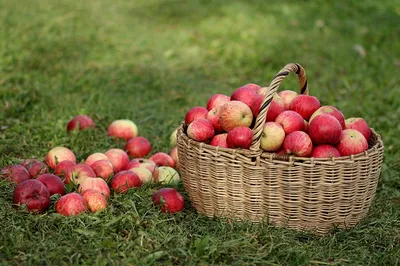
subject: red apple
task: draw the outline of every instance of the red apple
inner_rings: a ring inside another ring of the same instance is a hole
[[[94,153],[90,155],[89,155],[85,161],[85,165],[86,164],[90,166],[95,162],[101,160],[109,160],[109,158],[103,153]]]
[[[207,118],[212,124],[214,128],[215,132],[215,133],[219,133],[223,132],[223,130],[220,125],[219,123],[220,115],[220,109],[214,108],[210,110],[207,116]]]
[[[151,151],[152,148],[150,142],[145,138],[140,136],[132,138],[128,141],[125,147],[126,152],[127,150],[128,155],[134,158],[139,158],[147,156]]]
[[[136,125],[133,121],[126,119],[119,119],[121,120],[116,120],[111,123],[108,128],[108,136],[119,138],[124,138],[122,139],[128,140],[138,135],[138,129]]]
[[[113,174],[114,172],[112,163],[107,159],[108,160],[103,160],[95,161],[91,166],[97,177],[100,177],[107,181]]]
[[[153,175],[151,171],[144,167],[137,167],[127,170],[136,174],[139,178],[143,184],[146,183],[147,183],[153,180]]]
[[[159,173],[157,177],[158,178],[155,178],[156,181],[165,184],[172,183],[176,183],[180,181],[180,177],[178,172],[173,168],[166,166],[162,166],[160,167],[159,168]]]
[[[251,103],[256,96],[257,98],[257,94],[254,89],[244,86],[243,87],[237,88],[233,93],[231,96],[231,101],[240,101],[244,103],[249,107],[251,106]]]
[[[335,147],[331,145],[324,144],[322,145],[321,145],[314,147],[312,152],[311,157],[318,158],[327,158],[336,157],[340,157],[340,153],[339,152]]]
[[[266,122],[264,126],[261,138],[261,142],[260,147],[264,150],[270,152],[278,151],[281,147],[285,138],[285,132],[281,125],[275,122]]]
[[[276,119],[275,122],[279,124],[283,127],[284,130],[286,135],[290,134],[291,132],[304,130],[304,119],[297,113],[293,111],[287,110],[279,114]]]
[[[354,129],[345,129],[344,131],[343,129],[341,136],[340,141],[336,146],[342,157],[343,156],[347,156],[357,154],[365,151],[368,150],[368,143],[364,135],[358,131]]]
[[[284,140],[283,145],[283,149],[286,154],[292,154],[301,157],[308,157],[311,155],[313,147],[311,138],[310,138],[308,134],[302,131],[294,131],[287,135]]]
[[[107,208],[107,200],[103,194],[96,190],[92,189],[88,189],[83,192],[82,195],[86,203],[88,209],[92,212],[96,212],[101,211]]]
[[[112,189],[119,193],[123,193],[127,192],[129,188],[142,186],[142,182],[138,175],[135,173],[131,171],[121,171],[112,178],[110,185]]]
[[[269,87],[261,87],[263,88],[259,88],[256,93],[259,95],[263,96],[269,91]]]
[[[213,125],[211,121],[207,119],[197,119],[188,125],[187,131],[188,137],[195,140],[200,142],[204,142],[210,140],[215,134],[215,130]]]
[[[89,128],[94,128],[95,126],[95,124],[91,117],[90,117],[86,115],[76,115],[72,120],[71,119],[67,125],[67,130],[68,132],[76,129],[81,130]]]
[[[169,166],[173,168],[174,168],[175,165],[173,159],[167,154],[163,152],[158,152],[150,157],[149,159],[154,162],[157,166]]]
[[[363,134],[363,135],[367,141],[370,139],[371,134],[371,130],[369,126],[366,121],[362,118],[356,118],[352,117],[345,120],[345,128],[348,129],[354,129],[358,131]]]
[[[227,141],[227,137],[228,133],[222,133],[224,134],[219,134],[214,136],[211,141],[209,145],[222,147],[224,148],[228,148]]]
[[[247,127],[237,127],[233,129],[228,133],[226,141],[229,148],[238,148],[249,149],[251,145],[252,141],[253,134],[251,129]]]
[[[321,106],[319,101],[316,97],[307,95],[299,95],[294,98],[290,104],[289,109],[298,113],[306,120],[308,121],[309,119],[316,110],[320,108],[320,106]]]
[[[290,104],[292,101],[298,94],[297,92],[290,90],[284,90],[278,93],[278,95],[282,98],[284,105],[286,109],[289,109]]]
[[[161,211],[165,213],[170,213],[170,214],[182,211],[184,208],[184,198],[179,192],[172,188],[162,188],[154,193],[152,197],[153,204],[156,206],[161,205]]]
[[[309,125],[309,130],[308,128],[309,135],[313,142],[313,143],[318,145],[323,144],[329,144],[334,145],[338,143],[341,137],[342,128],[338,120],[334,116],[322,114],[317,116],[313,119]]]
[[[71,161],[65,160],[67,161],[63,161],[56,165],[54,172],[54,174],[61,177],[65,177],[67,173],[76,163]]]
[[[1,170],[0,175],[0,179],[4,179],[9,181],[10,182],[14,182],[18,184],[29,179],[30,179],[30,175],[26,168],[20,165],[13,165],[11,166],[7,166]]]
[[[129,170],[133,170],[131,169],[142,167],[148,169],[152,174],[156,176],[158,173],[158,168],[157,164],[153,161],[149,159],[133,159],[128,165],[126,169]],[[167,160],[169,160],[168,158]]]
[[[57,176],[53,174],[45,173],[47,174],[41,174],[35,179],[43,183],[47,188],[51,196],[55,194],[65,195],[65,189],[64,184],[60,177]]]
[[[261,86],[258,85],[253,83],[250,83],[243,86],[246,87],[250,88],[256,92],[258,95],[258,92],[262,89]]]
[[[111,162],[113,166],[114,172],[115,173],[117,173],[122,170],[125,170],[129,162],[129,157],[127,153],[124,150],[116,148],[114,148],[109,150],[105,153],[105,154]]]
[[[230,101],[221,107],[220,114],[220,118],[219,122],[222,129],[227,132],[231,131],[233,128],[242,126],[249,127],[252,123],[253,119],[253,115],[251,110],[249,106],[240,101]]]
[[[179,169],[179,165],[178,150],[177,146],[175,146],[170,152],[170,154],[169,154],[172,159],[173,159],[175,168]]]
[[[260,107],[264,97],[263,95],[259,95],[255,97],[251,103],[250,106],[254,118],[257,117],[257,116],[259,112]]]
[[[226,103],[230,101],[230,97],[222,94],[215,94],[209,99],[207,103],[207,107],[206,109],[210,111],[211,110],[215,108],[215,109],[219,109],[221,107]]]
[[[97,190],[100,192],[107,198],[110,196],[110,190],[108,185],[104,179],[100,178],[87,178],[81,183],[79,187],[78,192],[82,194],[85,191],[89,189],[92,189]]]
[[[77,164],[72,166],[72,167],[68,169],[64,176],[65,177],[64,182],[65,184],[69,184],[71,181],[75,184],[81,184],[85,179],[90,178],[95,178],[96,174],[95,173],[91,167],[85,164]]]
[[[322,106],[313,113],[309,120],[309,123],[317,116],[321,114],[323,114],[330,115],[334,117],[338,120],[342,127],[342,129],[345,129],[345,119],[343,113],[339,111],[339,110],[332,106]]]
[[[22,162],[21,165],[27,169],[29,173],[31,178],[35,178],[37,176],[41,174],[47,173],[49,169],[48,168],[44,163],[38,160],[34,159],[27,159]]]
[[[76,162],[76,158],[74,154],[70,149],[63,147],[55,147],[49,151],[46,157],[46,162],[47,166],[53,169],[55,168],[57,164],[67,160],[74,162]]]
[[[266,121],[269,122],[275,121],[276,117],[281,113],[286,110],[284,103],[280,96],[279,96],[276,94],[275,94],[272,100],[266,116]]]
[[[185,120],[185,124],[188,125],[197,119],[204,119],[207,117],[208,111],[206,108],[199,106],[197,106],[192,108],[186,113]]]
[[[31,212],[39,213],[44,211],[48,209],[50,205],[50,195],[49,191],[44,184],[37,180],[33,179],[29,179],[18,184],[14,190],[13,199],[14,204],[17,204],[21,205],[25,204],[27,209]]]
[[[86,211],[87,210],[87,206],[85,201],[83,197],[79,194],[74,192],[75,193],[70,193],[63,196],[56,202],[55,207],[56,212],[64,216],[74,216]]]
[[[309,132],[309,121],[308,123],[305,119],[304,121],[304,130],[303,131],[307,133]]]

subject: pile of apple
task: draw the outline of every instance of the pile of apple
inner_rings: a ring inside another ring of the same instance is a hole
[[[149,141],[145,138],[138,135],[138,129],[134,122],[129,120],[115,120],[108,128],[108,135],[117,138],[124,138],[127,142],[125,147],[126,151],[119,148],[112,148],[104,153],[98,152],[92,154],[83,162],[77,162],[75,154],[69,149],[65,147],[55,147],[47,153],[45,163],[36,159],[26,159],[19,165],[10,165],[2,169],[0,173],[0,179],[5,179],[16,185],[14,190],[13,201],[16,206],[25,206],[28,211],[35,213],[40,213],[47,210],[51,204],[51,196],[58,193],[61,197],[55,202],[55,212],[65,216],[74,216],[86,211],[97,212],[107,208],[111,189],[116,193],[125,193],[130,189],[136,189],[149,182],[156,182],[162,184],[169,184],[178,182],[180,178],[174,167],[179,166],[177,156],[176,147],[172,148],[171,155],[161,152],[157,152],[147,159],[144,158],[149,155],[152,149]],[[184,199],[180,193],[173,188],[164,187],[155,192],[152,197],[153,205],[161,205],[161,212],[174,213],[184,209]],[[87,115],[78,115],[67,124],[67,131],[82,130],[95,127],[93,120]],[[72,192],[66,194],[67,189]]]
[[[368,149],[368,141],[371,135],[371,129],[363,118],[351,118],[345,119],[343,113],[333,106],[321,106],[320,102],[316,97],[307,95],[298,95],[295,91],[285,90],[274,95],[266,116],[266,122],[262,132],[260,147],[265,151],[280,154],[287,154],[302,157],[327,158],[345,156],[361,153]],[[220,94],[213,95],[208,101],[206,107],[197,106],[192,108],[186,113],[185,120],[188,137],[197,141],[225,148],[234,148],[247,149],[251,146],[253,134],[252,129],[259,111],[264,95],[269,88],[263,88],[255,84],[248,84],[235,90],[231,96]]]

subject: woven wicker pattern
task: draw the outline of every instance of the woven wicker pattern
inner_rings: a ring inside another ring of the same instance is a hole
[[[266,93],[262,106],[253,131],[254,135],[251,150],[228,149],[212,146],[192,140],[187,137],[185,125],[182,123],[177,135],[178,152],[180,160],[182,179],[192,205],[198,212],[210,217],[224,217],[236,220],[267,221],[273,224],[299,230],[311,230],[318,234],[326,234],[335,226],[342,228],[350,228],[357,224],[367,213],[375,193],[383,159],[383,143],[379,135],[373,129],[368,150],[360,155],[326,159],[304,158],[289,156],[278,156],[272,153],[263,152],[259,147],[258,124],[264,125],[266,115],[273,93],[277,91],[282,80],[291,72],[296,73],[299,78],[301,94],[308,92],[304,69],[298,64],[289,64],[279,72],[269,86],[270,91]]]

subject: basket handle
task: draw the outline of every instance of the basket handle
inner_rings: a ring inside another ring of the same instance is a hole
[[[269,86],[268,90],[265,94],[253,129],[253,136],[251,145],[250,150],[254,151],[258,151],[260,147],[261,137],[264,125],[266,121],[266,115],[274,95],[278,90],[282,82],[291,72],[296,73],[299,81],[300,89],[300,94],[304,94],[308,95],[308,87],[305,70],[302,66],[296,63],[288,63],[285,67],[281,69],[271,82]]]

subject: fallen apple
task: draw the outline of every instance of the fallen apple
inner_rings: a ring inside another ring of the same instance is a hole
[[[67,127],[67,131],[69,132],[75,130],[75,129],[80,130],[86,129],[89,128],[94,128],[95,126],[95,124],[91,117],[90,117],[86,115],[78,115],[76,116],[68,122]]]
[[[34,159],[27,159],[22,162],[21,165],[26,168],[29,173],[31,178],[35,178],[37,176],[48,172],[49,170],[47,166],[42,162],[38,160]]]
[[[154,193],[152,197],[152,201],[155,206],[157,206],[161,205],[161,211],[165,213],[169,213],[170,214],[182,211],[184,208],[184,198],[179,192],[172,188],[162,188]]]
[[[88,189],[83,192],[82,195],[86,203],[88,210],[94,213],[101,211],[107,208],[107,200],[104,195],[100,192],[96,190],[92,189]]]
[[[139,134],[137,125],[132,121],[127,119],[120,119],[114,121],[109,125],[108,130],[108,136],[119,138],[124,138],[122,139],[128,140],[134,137],[138,136],[138,134]]]
[[[38,176],[36,179],[37,180],[43,183],[47,188],[50,194],[50,196],[57,194],[64,195],[65,193],[65,189],[64,184],[60,177],[57,176],[53,174],[47,173],[46,173]]]
[[[55,207],[56,212],[64,216],[75,216],[81,213],[86,211],[87,209],[86,201],[84,199],[80,194],[73,192],[74,193],[70,193],[63,196],[56,202]]]
[[[76,158],[74,154],[70,149],[63,147],[55,147],[48,152],[46,158],[46,162],[47,166],[53,169],[55,168],[57,164],[67,160],[75,163],[76,162]]]
[[[129,171],[122,171],[116,174],[112,179],[110,183],[111,188],[118,193],[123,193],[127,192],[130,188],[142,186],[142,182],[138,175],[132,171],[128,170]]]
[[[35,179],[29,179],[18,184],[14,190],[13,199],[14,204],[25,205],[29,212],[39,213],[48,209],[50,205],[50,194],[46,186],[39,181]]]
[[[114,173],[118,173],[120,171],[125,170],[129,162],[129,157],[127,153],[124,150],[116,148],[111,148],[113,149],[109,149],[105,154],[111,162],[113,166],[114,172]]]
[[[7,166],[1,170],[0,175],[0,179],[8,180],[9,182],[13,182],[17,184],[30,179],[30,175],[26,168],[20,165],[10,165],[12,166]]]
[[[100,192],[107,198],[110,196],[110,190],[108,184],[101,178],[87,178],[81,183],[79,187],[78,192],[82,194],[85,190],[92,189],[96,190]]]
[[[130,157],[135,158],[139,158],[147,156],[151,151],[152,149],[151,144],[146,138],[139,136],[133,138],[128,141],[125,147],[125,149]]]

